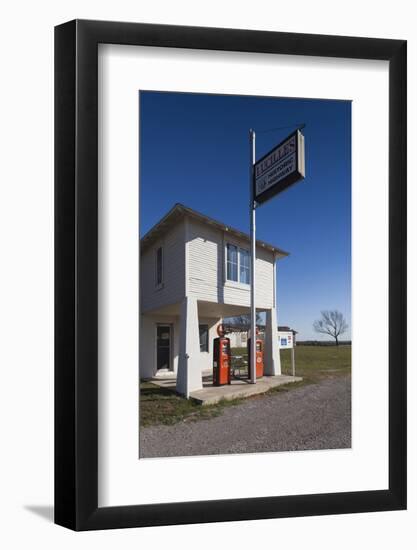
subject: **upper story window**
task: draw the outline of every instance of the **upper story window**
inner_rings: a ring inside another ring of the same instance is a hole
[[[229,243],[227,243],[226,250],[226,279],[232,281],[239,282],[245,284],[250,284],[250,258],[249,251],[246,250]]]
[[[162,286],[163,282],[163,251],[162,247],[159,247],[155,252],[155,285],[158,289]]]

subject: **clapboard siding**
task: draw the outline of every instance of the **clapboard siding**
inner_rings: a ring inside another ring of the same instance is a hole
[[[200,300],[250,307],[250,294],[249,285],[240,285],[225,280],[225,243],[230,242],[248,250],[250,242],[232,237],[226,232],[196,220],[189,219],[187,230],[187,253],[188,293],[195,296]],[[271,308],[274,304],[274,254],[258,246],[257,251],[256,271],[257,279],[256,300],[258,308]]]
[[[188,293],[195,296],[199,299],[212,302],[218,302],[223,303],[221,294],[222,290],[221,282],[223,277],[222,260],[222,235],[220,231],[207,225],[189,219],[187,234],[188,239],[187,250]]]
[[[181,302],[185,295],[185,222],[182,220],[167,231],[162,238],[146,250],[141,256],[140,270],[141,272],[141,308],[143,312],[167,305]],[[155,252],[161,245],[163,248],[163,288],[157,289],[155,285]]]

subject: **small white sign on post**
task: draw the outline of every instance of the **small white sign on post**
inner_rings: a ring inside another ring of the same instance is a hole
[[[294,333],[291,331],[278,331],[279,349],[291,349],[291,366],[292,376],[295,377],[295,346]]]
[[[282,349],[290,349],[294,347],[294,336],[292,332],[287,332],[280,331],[278,332],[279,348]]]

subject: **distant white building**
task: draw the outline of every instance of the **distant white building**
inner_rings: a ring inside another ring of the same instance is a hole
[[[245,347],[247,346],[248,332],[249,331],[236,331],[236,330],[227,334],[227,336],[230,340],[230,344],[231,348],[236,348]],[[259,336],[263,336],[261,333]]]
[[[212,368],[213,338],[217,337],[216,328],[223,318],[247,314],[250,310],[250,271],[249,236],[223,223],[214,220],[180,204],[176,204],[140,241],[140,301],[141,321],[140,344],[140,378],[149,378],[170,375],[177,375],[177,392],[187,396],[192,391],[202,388],[202,372]],[[259,312],[266,311],[265,342],[265,375],[281,375],[281,368],[277,336],[276,293],[276,261],[288,255],[277,247],[257,240],[256,279],[256,305]]]
[[[231,348],[247,347],[248,327],[228,325],[226,322],[227,330],[227,336],[230,340]],[[281,340],[284,342],[289,341],[295,343],[295,339],[296,331],[286,326],[277,326],[277,335],[279,347],[284,347],[288,344],[281,345]],[[265,328],[258,325],[259,332],[258,337],[263,340],[265,332]]]

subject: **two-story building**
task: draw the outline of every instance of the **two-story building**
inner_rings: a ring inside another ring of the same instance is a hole
[[[177,377],[176,388],[179,393],[188,397],[190,392],[202,388],[202,373],[213,368],[213,342],[218,324],[225,318],[250,313],[250,272],[249,235],[199,213],[181,204],[177,204],[141,239],[140,248],[140,375],[142,379],[169,375]],[[277,333],[276,296],[276,261],[288,255],[276,246],[257,240],[256,253],[256,311],[266,312],[264,361],[266,375],[280,375],[281,370]]]

